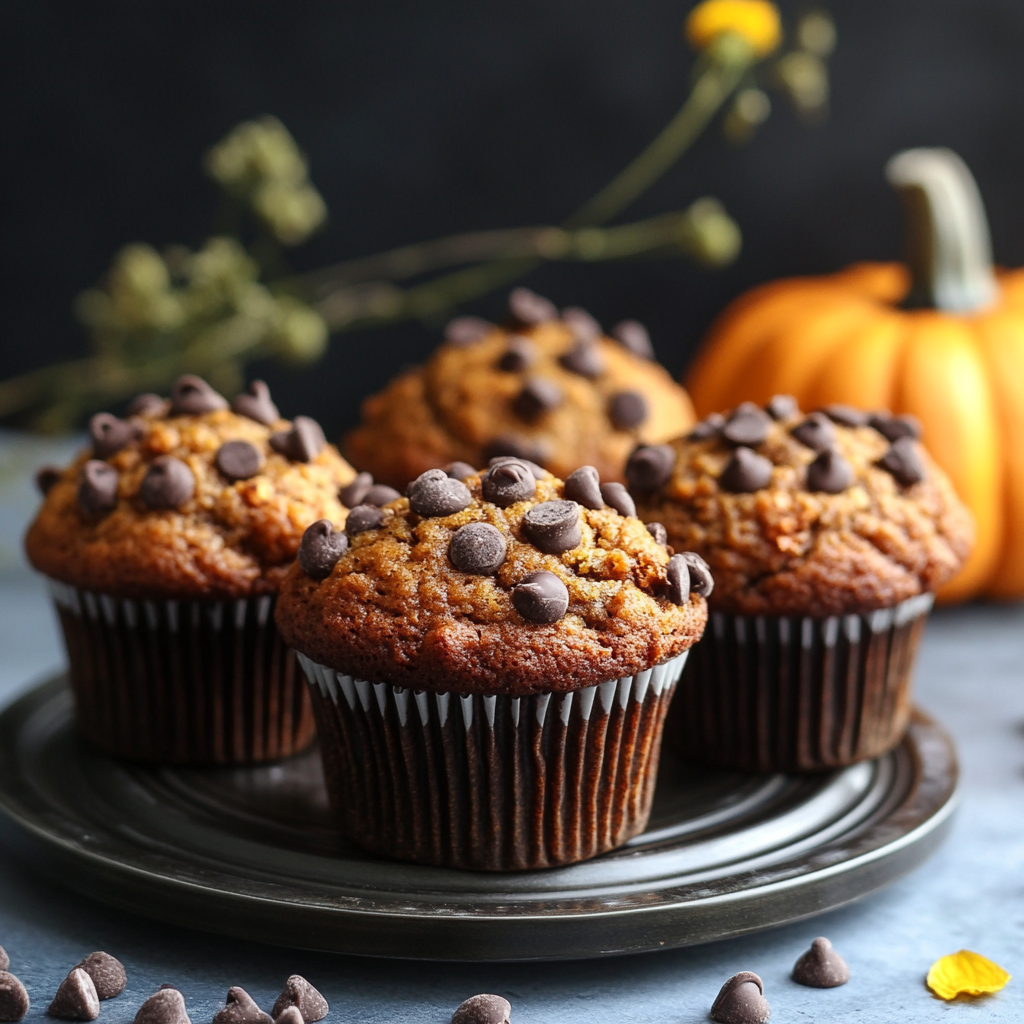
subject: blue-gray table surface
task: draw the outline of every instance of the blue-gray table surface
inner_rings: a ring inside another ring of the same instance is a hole
[[[289,950],[194,932],[112,910],[60,887],[0,849],[0,941],[33,1000],[27,1021],[43,1020],[48,1003],[69,968],[90,951],[103,948],[125,961],[130,981],[124,995],[102,1005],[101,1022],[129,1024],[142,1001],[164,982],[182,989],[193,1024],[208,1023],[231,985],[241,985],[268,1008],[290,973],[302,973],[320,989],[332,1005],[327,1024],[445,1024],[461,999],[480,991],[500,992],[512,1001],[514,1024],[601,1024],[605,1022],[703,1022],[722,981],[740,969],[761,974],[775,1021],[883,1024],[935,1021],[1024,1022],[1024,606],[975,606],[933,614],[917,669],[916,700],[953,732],[962,760],[962,801],[950,838],[932,859],[904,880],[856,904],[795,925],[702,947],[595,961],[478,965],[405,962]],[[20,537],[38,501],[28,481],[34,464],[66,458],[69,446],[0,432],[0,708],[62,666],[63,651],[44,589],[20,556]],[[971,1002],[943,1003],[927,992],[922,980],[932,960],[964,947],[983,953],[1017,976],[1001,994]],[[851,965],[852,979],[838,990],[800,988],[788,978],[793,962],[816,935],[827,935]]]

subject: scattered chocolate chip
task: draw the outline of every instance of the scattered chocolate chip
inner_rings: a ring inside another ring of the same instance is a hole
[[[10,959],[4,948],[0,945],[0,972],[6,972],[10,964]]]
[[[108,413],[97,413],[90,419],[88,427],[92,442],[95,458],[105,459],[115,454],[129,444],[136,437],[136,431],[132,424]]]
[[[301,1014],[305,1024],[311,1024],[324,1018],[329,1011],[329,1005],[320,992],[301,976],[293,975],[288,978],[284,989],[274,1005],[272,1015],[276,1020],[287,1006],[295,1006]]]
[[[515,289],[510,293],[508,301],[509,313],[517,323],[526,326],[535,325],[558,318],[558,311],[554,304],[523,286]]]
[[[350,510],[346,520],[345,531],[349,539],[361,533],[379,528],[384,520],[384,513],[378,508],[369,505],[361,504]]]
[[[894,442],[902,438],[920,439],[922,431],[920,421],[912,415],[904,415],[894,416],[887,414],[872,414],[869,423],[890,442]]]
[[[97,515],[105,513],[116,507],[118,499],[118,472],[114,467],[105,462],[97,460],[88,460],[81,471],[77,495],[78,506],[89,515]]]
[[[285,432],[278,432],[271,435],[269,441],[271,447],[279,453],[294,461],[306,463],[316,458],[327,444],[322,428],[315,420],[304,416],[298,416],[294,419],[291,429]]]
[[[636,516],[636,505],[623,484],[616,482],[609,482],[601,485],[601,493],[605,502],[622,516]]]
[[[316,580],[321,580],[330,575],[336,563],[348,547],[348,538],[344,532],[335,530],[332,523],[326,519],[322,519],[310,525],[304,532],[299,547],[297,559],[300,567],[307,575]]]
[[[793,980],[808,987],[823,988],[839,987],[849,981],[850,971],[842,957],[833,949],[830,941],[822,936],[813,940],[811,948],[797,960],[792,973]]]
[[[625,468],[625,473],[629,486],[635,490],[645,492],[656,490],[668,482],[671,477],[676,458],[674,449],[667,445],[643,445],[636,448],[630,456]]]
[[[667,546],[668,540],[667,529],[661,522],[652,522],[647,524],[647,529],[655,542],[662,546]]]
[[[560,578],[551,572],[541,570],[530,574],[513,587],[512,594],[513,605],[522,617],[532,622],[545,624],[554,622],[563,618],[568,608],[569,597],[567,588]]]
[[[7,1022],[16,1022],[22,1020],[28,1011],[30,1003],[27,992],[18,978],[6,971],[0,971],[0,1021]]]
[[[481,491],[483,499],[502,508],[506,508],[517,502],[529,499],[536,494],[536,478],[530,466],[521,460],[511,459],[501,459],[491,466],[481,479]]]
[[[272,1024],[272,1017],[262,1010],[245,989],[239,986],[232,986],[227,993],[224,1007],[215,1014],[212,1020],[212,1024]]]
[[[45,496],[54,485],[61,479],[63,472],[60,468],[50,465],[44,465],[37,470],[34,479],[35,484],[40,493]]]
[[[559,362],[566,370],[587,378],[594,378],[600,375],[604,370],[604,359],[598,344],[594,341],[578,341],[570,350],[559,357]]]
[[[786,394],[779,394],[773,396],[766,405],[766,411],[771,418],[777,421],[790,419],[798,413],[799,409],[798,403],[794,396]]]
[[[768,487],[772,479],[773,465],[770,460],[745,447],[739,447],[734,452],[719,477],[719,485],[723,490],[735,493],[749,493]]]
[[[302,1013],[295,1005],[290,1005],[285,1007],[275,1020],[273,1024],[304,1024]]]
[[[809,491],[837,494],[849,488],[854,480],[854,471],[852,466],[846,459],[833,449],[829,448],[821,452],[817,456],[807,467],[807,487]]]
[[[144,504],[151,509],[177,509],[194,495],[195,488],[195,478],[190,468],[185,462],[171,456],[160,456],[150,465],[142,479],[139,489],[139,496]]]
[[[535,462],[525,458],[510,456],[497,456],[489,459],[488,466],[490,468],[505,462],[514,461],[519,462],[527,466],[531,471],[535,479],[539,480],[544,478],[548,475],[546,470]]]
[[[214,461],[219,472],[230,481],[249,479],[260,471],[264,462],[262,453],[254,444],[245,440],[232,440],[225,443],[217,450]]]
[[[750,402],[744,402],[729,416],[721,430],[722,437],[734,445],[755,446],[764,442],[768,436],[771,420],[759,407]]]
[[[845,427],[857,427],[866,425],[870,418],[869,414],[853,407],[841,404],[832,404],[824,407],[821,411],[833,422]]]
[[[463,481],[471,476],[476,475],[477,471],[474,467],[467,463],[460,461],[454,461],[443,468],[449,477],[458,480]]]
[[[187,1012],[183,995],[174,986],[164,985],[141,1005],[134,1018],[134,1024],[192,1024]]]
[[[495,329],[495,325],[481,318],[474,316],[461,316],[450,321],[447,325],[444,332],[444,340],[449,344],[459,347],[468,347],[475,344],[484,338],[490,332]]]
[[[236,395],[231,404],[231,408],[236,414],[246,417],[269,427],[280,419],[279,410],[272,400],[268,386],[263,380],[253,380],[245,391]]]
[[[143,393],[138,395],[132,400],[127,409],[128,416],[161,416],[166,415],[170,407],[170,403],[155,393]]]
[[[102,951],[97,951],[90,954],[75,966],[85,971],[93,980],[98,997],[102,1001],[115,997],[123,991],[127,983],[127,975],[123,964],[115,957]]]
[[[815,451],[820,452],[832,447],[836,440],[836,431],[832,422],[825,414],[818,412],[813,412],[790,431],[792,436],[802,444]]]
[[[570,329],[577,340],[584,341],[592,341],[600,336],[602,332],[601,326],[589,312],[579,307],[568,307],[562,311],[562,320]]]
[[[100,1002],[95,985],[90,975],[80,968],[73,968],[61,984],[47,1010],[49,1016],[65,1020],[82,1021],[96,1020],[100,1011]]]
[[[553,381],[540,377],[527,380],[522,389],[513,401],[513,409],[519,417],[529,422],[556,408],[561,404],[563,398],[562,389]]]
[[[764,1024],[770,1017],[770,1007],[763,994],[763,984],[759,976],[751,972],[744,971],[733,976],[723,985],[711,1009],[711,1018],[720,1024]]]
[[[696,552],[687,551],[680,554],[689,568],[689,584],[690,592],[706,598],[710,596],[714,588],[714,580],[708,563]]]
[[[497,995],[489,994],[480,994],[469,998],[459,1005],[452,1017],[451,1024],[510,1024],[511,1005],[509,1001]]]
[[[505,559],[507,548],[505,539],[497,528],[487,523],[478,522],[465,525],[455,531],[449,544],[448,557],[454,567],[461,572],[478,575],[489,575],[494,573]]]
[[[533,342],[523,336],[513,335],[508,338],[506,350],[500,358],[498,364],[499,369],[508,372],[522,372],[534,364],[537,358],[537,349]]]
[[[675,554],[670,558],[666,570],[666,579],[669,600],[674,604],[679,605],[685,604],[688,600],[690,591],[689,567],[685,558],[680,554]]]
[[[462,482],[449,477],[442,469],[432,469],[423,473],[410,484],[407,490],[410,509],[416,514],[424,518],[447,516],[463,510],[471,503],[472,497],[467,487]]]
[[[401,497],[400,493],[395,489],[387,485],[381,484],[374,484],[367,491],[362,500],[363,503],[381,507]]]
[[[693,427],[686,438],[692,441],[703,440],[719,437],[726,422],[725,417],[719,413],[712,413]]]
[[[199,415],[228,408],[228,401],[213,389],[206,381],[196,375],[183,375],[176,381],[171,390],[171,415]]]
[[[627,430],[638,426],[649,417],[649,406],[646,397],[637,391],[626,390],[614,394],[609,401],[608,410],[609,418],[615,428],[622,430]]]
[[[596,467],[586,465],[578,468],[567,477],[564,484],[564,497],[592,510],[598,510],[603,509],[605,504],[601,492],[600,476]]]
[[[653,360],[655,355],[647,329],[640,321],[630,319],[622,321],[612,329],[611,334],[626,349],[638,357],[649,360]]]
[[[909,437],[905,436],[897,439],[876,464],[888,472],[903,486],[910,486],[919,482],[925,478],[924,466],[915,447],[914,441]]]
[[[364,497],[374,483],[372,475],[366,472],[360,472],[349,484],[339,490],[338,496],[341,503],[348,508],[353,508],[363,502]]]
[[[574,501],[560,500],[552,500],[536,504],[527,511],[522,520],[523,533],[531,543],[543,552],[550,554],[558,554],[576,547],[581,543],[582,535],[579,520],[579,507]]]
[[[544,454],[539,445],[528,438],[517,434],[506,433],[495,438],[485,446],[483,454],[486,461],[494,458],[509,457],[540,462],[544,461]]]

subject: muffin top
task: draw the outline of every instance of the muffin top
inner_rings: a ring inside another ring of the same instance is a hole
[[[918,442],[919,425],[913,417],[872,414],[837,405],[805,416],[790,396],[775,396],[765,410],[746,402],[726,417],[715,414],[669,445],[637,448],[625,470],[642,519],[664,523],[670,544],[699,552],[710,564],[716,583],[711,608],[747,615],[826,615],[862,612],[890,606],[924,592],[933,592],[956,573],[971,550],[974,522],[946,476]]]
[[[700,558],[671,554],[632,513],[632,502],[621,483],[601,483],[594,467],[583,467],[564,482],[524,460],[502,458],[480,473],[467,466],[426,471],[409,486],[407,495],[379,509],[363,506],[351,510],[344,534],[325,520],[307,530],[297,561],[282,584],[276,622],[288,643],[317,662],[361,679],[436,692],[528,694],[569,691],[643,671],[688,649],[704,631],[711,577]]]
[[[176,381],[170,401],[148,394],[135,399],[125,420],[101,412],[89,421],[93,445],[64,470],[46,467],[36,476],[46,499],[25,540],[30,563],[48,576],[83,589],[129,598],[220,599],[275,593],[308,525],[324,516],[343,523],[347,513],[338,491],[356,475],[310,418],[298,417],[292,422],[281,419],[264,383],[257,381],[230,404],[198,377],[186,376]]]
[[[638,442],[657,443],[679,435],[695,421],[688,395],[655,360],[645,328],[635,321],[626,321],[613,329],[614,338],[604,337],[598,323],[582,309],[559,311],[548,301],[522,288],[511,294],[508,324],[502,328],[474,317],[461,317],[448,324],[444,343],[425,366],[409,370],[363,404],[363,423],[342,442],[351,463],[399,489],[424,471],[457,460],[478,466],[498,455],[528,458],[563,477],[582,464],[593,464],[606,479],[620,479],[625,458]]]

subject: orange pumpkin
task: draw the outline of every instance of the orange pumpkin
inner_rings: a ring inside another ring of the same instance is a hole
[[[912,414],[921,419],[924,444],[947,473],[976,518],[977,546],[961,572],[938,595],[947,602],[975,597],[1014,598],[1024,597],[1024,270],[993,271],[984,209],[973,176],[954,152],[940,150],[910,150],[891,159],[886,174],[905,199],[909,229],[908,264],[859,263],[832,275],[778,281],[757,288],[736,300],[714,325],[685,382],[700,416],[733,407],[743,400],[763,402],[776,393],[791,393],[809,410],[833,403]]]

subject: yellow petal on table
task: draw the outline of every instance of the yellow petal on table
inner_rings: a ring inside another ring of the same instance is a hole
[[[926,984],[936,995],[945,1000],[952,1000],[961,994],[975,996],[997,992],[1005,986],[1011,977],[1003,968],[981,955],[968,950],[961,950],[957,953],[942,957],[932,965],[927,975]]]

